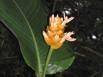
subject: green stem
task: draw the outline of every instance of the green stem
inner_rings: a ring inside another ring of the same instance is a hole
[[[43,77],[45,77],[48,65],[50,61],[52,55],[53,49],[51,47],[50,49],[47,56],[45,66],[43,72]]]
[[[42,77],[42,74],[38,73],[36,73],[36,77]]]

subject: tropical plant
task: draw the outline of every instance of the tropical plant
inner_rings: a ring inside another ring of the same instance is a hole
[[[34,70],[37,77],[45,77],[46,74],[54,74],[58,72],[61,72],[70,67],[75,57],[74,56],[72,50],[69,46],[67,42],[63,42],[65,43],[58,49],[52,48],[46,44],[44,40],[45,39],[45,35],[43,39],[43,37],[42,32],[44,28],[47,24],[47,17],[48,13],[44,10],[47,9],[42,3],[42,0],[0,0],[0,19],[10,30],[16,37],[18,39],[22,55],[23,55],[24,59],[28,66],[29,66]],[[50,51],[52,51],[52,57],[49,55],[51,55]],[[46,34],[44,33],[43,33],[44,35]],[[67,38],[66,36],[65,38]]]

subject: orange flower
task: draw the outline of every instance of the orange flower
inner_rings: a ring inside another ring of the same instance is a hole
[[[44,30],[43,33],[44,39],[49,46],[51,46],[52,49],[56,49],[60,48],[63,44],[65,40],[70,41],[75,41],[76,39],[71,37],[71,35],[75,34],[72,32],[64,33],[64,29],[66,25],[66,23],[67,23],[74,19],[74,17],[67,18],[69,17],[65,16],[64,15],[64,20],[63,18],[58,16],[58,14],[55,18],[54,15],[52,15],[49,20],[49,23],[50,21],[48,28],[47,26],[46,33]]]

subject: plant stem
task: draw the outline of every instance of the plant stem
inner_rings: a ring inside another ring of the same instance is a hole
[[[50,48],[47,56],[45,66],[43,72],[43,77],[45,77],[48,65],[50,61],[52,54],[53,50],[54,49]]]
[[[38,73],[36,73],[36,77],[42,77],[42,74]]]

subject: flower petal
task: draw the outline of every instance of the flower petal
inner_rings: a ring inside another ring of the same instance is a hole
[[[63,38],[68,41],[75,41],[76,39],[77,38],[73,38],[70,36],[74,34],[74,32],[68,32],[67,34],[66,32]]]
[[[67,25],[65,24],[68,23],[74,19],[74,17],[72,17],[68,18],[67,15],[64,19],[63,23],[62,24],[63,26]]]
[[[44,38],[48,38],[48,36],[44,30],[43,33]]]

